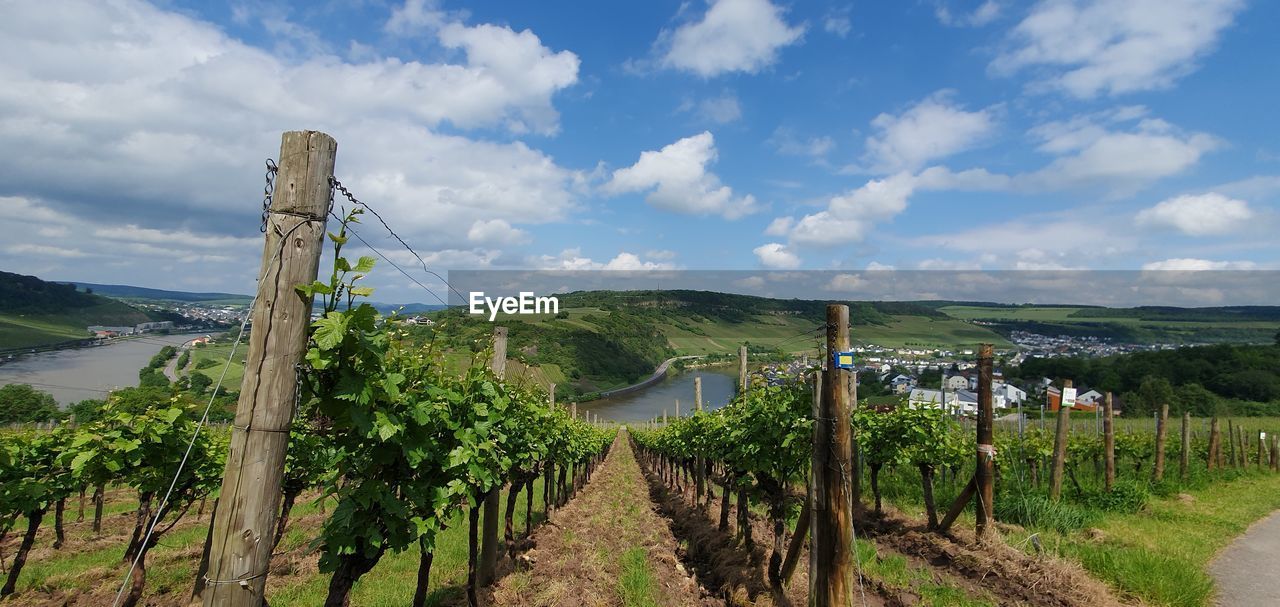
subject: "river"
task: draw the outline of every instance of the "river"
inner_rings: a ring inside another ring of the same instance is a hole
[[[594,412],[602,418],[617,421],[645,421],[655,417],[660,417],[665,409],[672,416],[675,412],[675,401],[679,399],[681,411],[686,414],[694,403],[694,377],[702,376],[704,410],[713,410],[725,406],[736,393],[737,374],[736,369],[729,367],[696,369],[669,373],[662,382],[636,392],[579,404],[579,409]]]
[[[110,390],[137,385],[139,372],[164,345],[178,346],[199,334],[169,335],[149,334],[141,337],[116,340],[104,345],[23,355],[0,365],[0,384],[29,384],[39,390],[50,393],[63,407],[85,399],[103,398]]]

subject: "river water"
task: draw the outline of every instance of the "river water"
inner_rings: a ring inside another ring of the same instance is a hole
[[[665,409],[671,415],[675,415],[675,403],[679,399],[681,412],[686,414],[694,404],[694,377],[702,376],[704,410],[713,410],[725,406],[736,393],[737,374],[735,368],[725,367],[696,369],[682,372],[670,372],[662,382],[636,392],[579,404],[579,409],[594,412],[602,418],[617,421],[645,421],[655,417],[660,417]]]
[[[0,385],[19,383],[29,384],[39,390],[50,393],[64,407],[80,400],[102,398],[112,389],[136,386],[138,382],[138,373],[164,345],[179,345],[193,338],[197,334],[179,335],[148,334],[142,337],[118,340],[104,345],[23,355],[0,365]]]

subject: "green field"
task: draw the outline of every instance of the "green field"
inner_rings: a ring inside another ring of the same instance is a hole
[[[813,351],[818,347],[817,327],[812,322],[788,315],[756,314],[747,322],[716,322],[700,319],[664,322],[658,327],[678,356],[733,353],[745,342],[795,353]],[[997,348],[1012,348],[1013,344],[988,328],[959,320],[930,318],[921,316],[897,315],[887,325],[858,325],[853,327],[851,335],[853,343],[895,347],[945,348],[974,345],[985,342],[995,344]],[[583,319],[587,314],[604,315],[609,313],[599,308],[564,308],[569,313],[569,319],[556,319],[550,314],[521,316],[498,314],[495,323],[506,321],[549,323],[595,331],[595,325]]]
[[[199,373],[207,376],[216,383],[222,372],[224,365],[228,368],[223,384],[223,390],[238,391],[244,372],[244,365],[247,348],[247,344],[241,343],[236,350],[235,356],[228,366],[227,362],[232,346],[229,342],[224,344],[215,344],[191,349],[191,361],[188,368],[188,373]],[[215,364],[198,370],[202,360],[212,360]]]
[[[1255,316],[1240,316],[1214,309],[1187,309],[1180,315],[1178,310],[1147,312],[1141,309],[1122,309],[1048,306],[1016,306],[949,305],[938,308],[942,312],[957,319],[999,324],[1004,329],[1020,329],[1045,334],[1061,333],[1107,337],[1133,342],[1211,343],[1222,342],[1270,342],[1280,325],[1280,320]]]
[[[64,319],[26,315],[0,313],[0,349],[30,347],[51,344],[90,337],[84,326],[73,325]]]

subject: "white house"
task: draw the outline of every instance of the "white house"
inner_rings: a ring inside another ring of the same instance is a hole
[[[1005,407],[1014,407],[1021,403],[1025,402],[1027,398],[1027,393],[1023,390],[1011,384],[1005,383],[998,383],[993,386],[993,393],[998,395],[1003,398]]]
[[[945,385],[948,391],[966,390],[970,389],[970,384],[968,379],[962,375],[953,375],[945,379]]]
[[[1077,395],[1076,400],[1077,404],[1083,405],[1096,406],[1103,397],[1104,395],[1093,389]]]

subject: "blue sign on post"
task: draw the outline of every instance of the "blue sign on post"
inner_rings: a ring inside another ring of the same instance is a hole
[[[834,355],[834,366],[838,369],[845,369],[850,370],[854,369],[854,353],[850,351],[851,352],[836,352]]]

